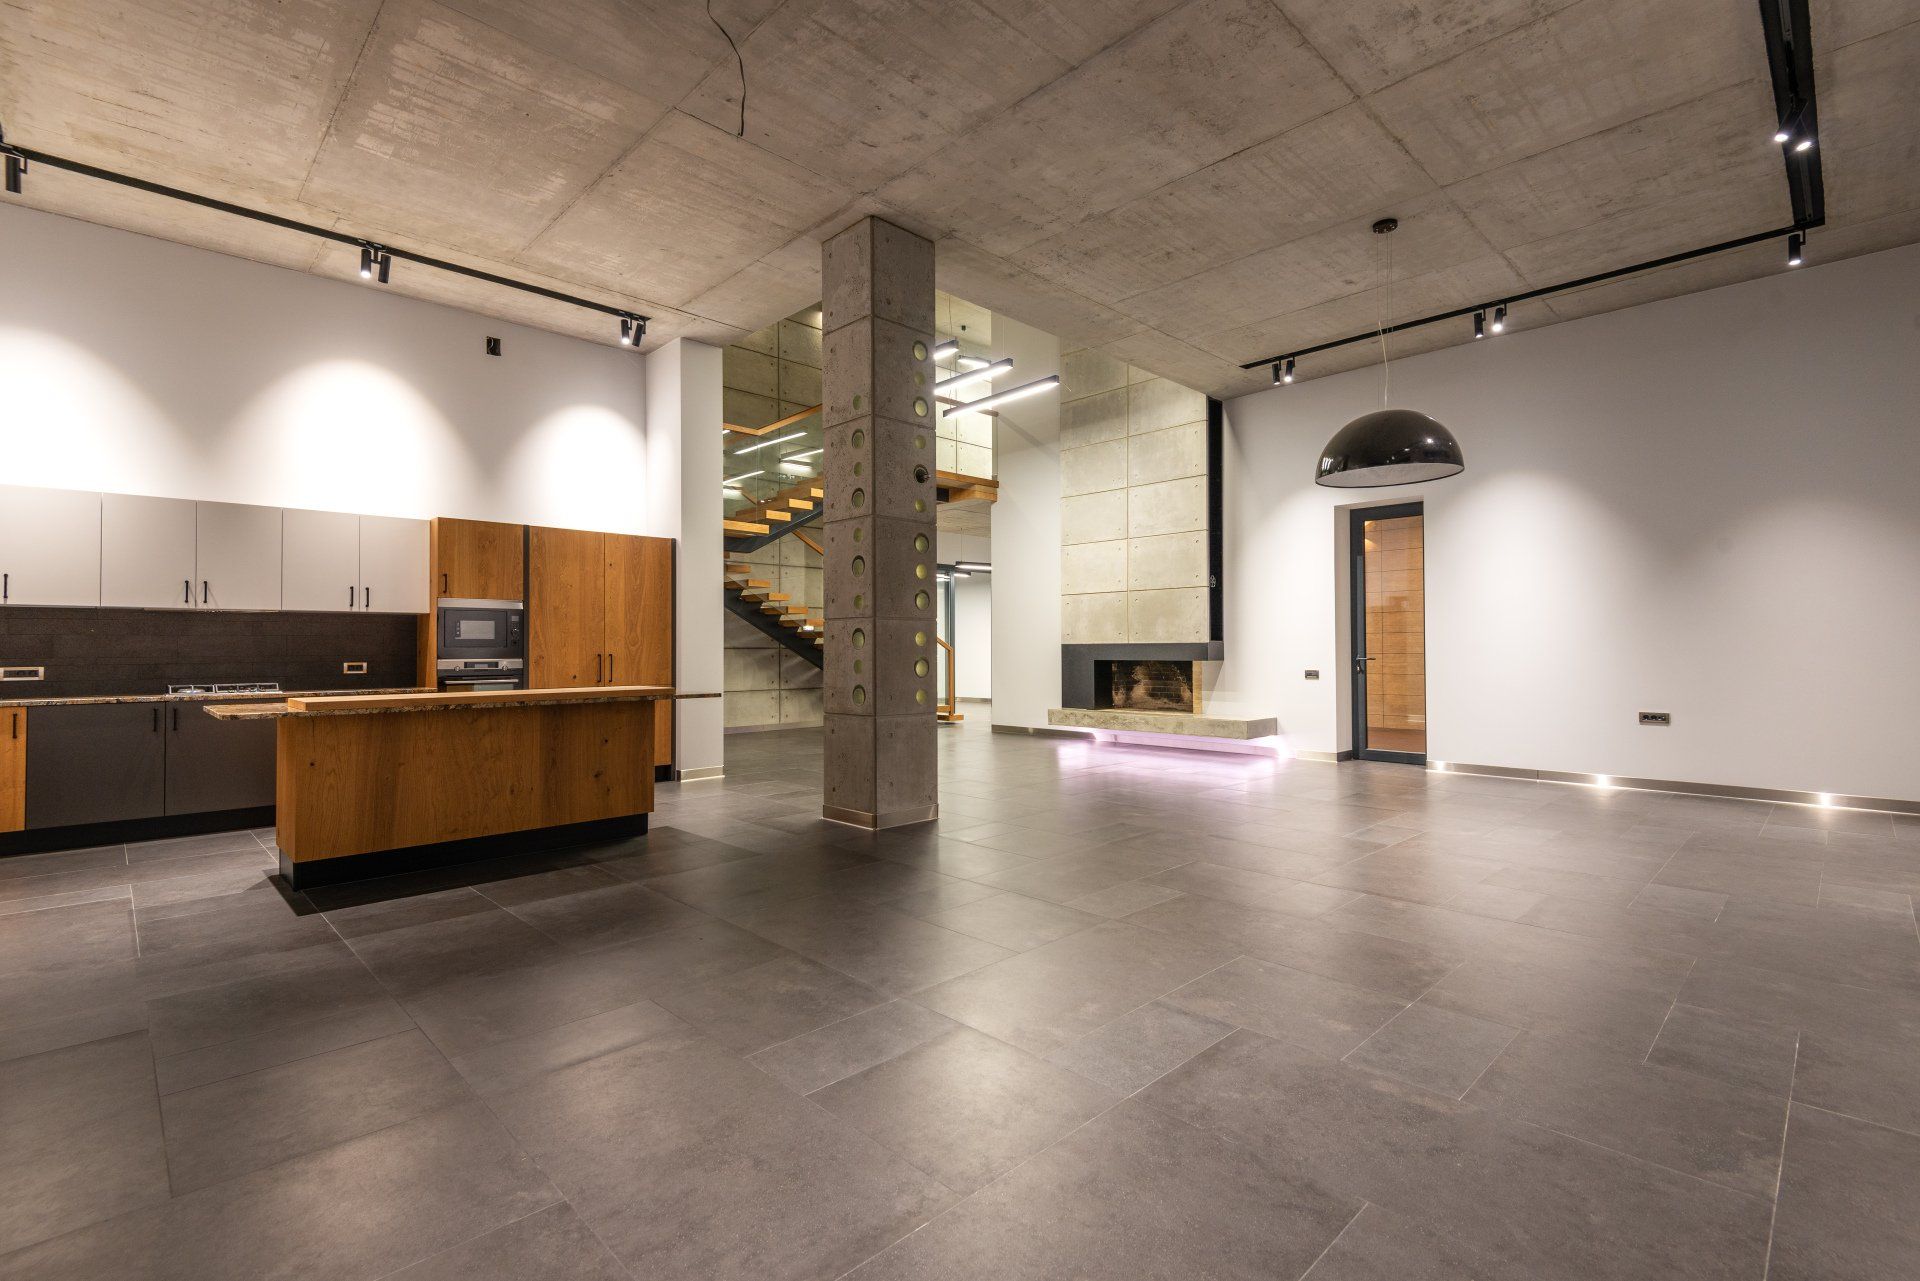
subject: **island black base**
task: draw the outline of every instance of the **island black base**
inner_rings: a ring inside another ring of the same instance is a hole
[[[279,855],[279,875],[295,890],[362,880],[525,853],[624,839],[646,833],[648,826],[646,813],[572,824],[294,863],[283,850]]]
[[[0,834],[0,856],[132,844],[214,833],[274,827],[276,810],[272,805],[246,808],[27,829]]]

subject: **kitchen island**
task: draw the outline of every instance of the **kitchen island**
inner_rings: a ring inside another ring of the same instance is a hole
[[[668,686],[598,686],[580,688],[300,697],[265,703],[209,704],[204,712],[219,719],[277,721],[276,821],[281,872],[294,888],[376,876],[544,845],[566,844],[643,831],[654,799],[654,703],[674,697]]]

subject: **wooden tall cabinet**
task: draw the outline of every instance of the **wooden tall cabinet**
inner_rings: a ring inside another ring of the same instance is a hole
[[[537,527],[529,535],[529,685],[536,687],[569,687],[602,684],[672,684],[673,675],[673,543],[671,539]],[[654,707],[656,765],[672,761],[673,705],[665,700]]]
[[[433,597],[498,600],[522,600],[525,586],[524,564],[525,525],[441,517],[433,521],[432,539]]]
[[[18,831],[25,826],[27,725],[28,713],[26,708],[0,706],[0,833]]]

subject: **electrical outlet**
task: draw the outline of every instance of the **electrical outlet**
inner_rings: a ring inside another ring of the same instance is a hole
[[[1308,680],[1320,680],[1320,673],[1319,669],[1306,669],[1304,673],[1304,678]]]
[[[342,672],[346,675],[363,675],[368,673],[368,663],[363,661],[349,661],[343,663]]]
[[[44,679],[44,668],[37,666],[6,666],[0,668],[0,681],[39,681]]]
[[[485,348],[487,356],[502,356],[502,343],[500,337],[488,336],[485,341]]]
[[[1643,725],[1658,726],[1668,726],[1672,724],[1671,713],[1663,712],[1643,711],[1638,714],[1639,723]]]

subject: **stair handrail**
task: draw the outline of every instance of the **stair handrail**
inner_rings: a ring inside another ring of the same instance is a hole
[[[946,701],[935,706],[938,714],[950,717],[954,715],[957,709],[957,690],[955,672],[956,663],[954,647],[944,638],[936,635],[935,639],[944,652],[946,683]]]

